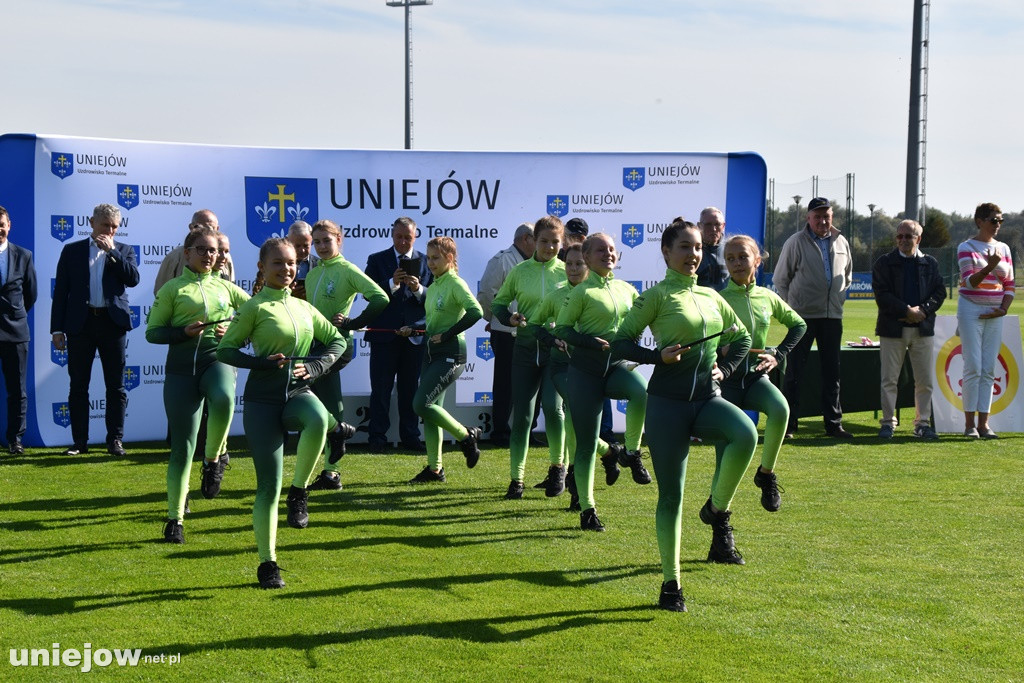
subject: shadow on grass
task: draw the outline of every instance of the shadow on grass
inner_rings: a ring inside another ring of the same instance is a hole
[[[208,651],[239,650],[253,650],[262,652],[273,649],[286,649],[309,651],[328,645],[336,645],[421,636],[442,640],[453,640],[485,644],[492,643],[514,643],[543,635],[592,626],[631,623],[650,623],[655,617],[632,616],[639,610],[647,611],[649,605],[633,607],[621,607],[593,610],[559,611],[498,617],[428,622],[372,628],[349,632],[305,633],[228,639],[200,644],[190,643],[170,643],[153,647],[155,651],[195,654]],[[530,622],[555,622],[534,624]]]
[[[0,550],[0,565],[7,564],[47,560],[72,556],[87,553],[114,551],[122,551],[142,548],[151,543],[148,539],[132,542],[117,541],[113,542],[62,546],[35,550]]]
[[[165,492],[154,491],[149,493],[130,495],[107,496],[91,498],[42,498],[9,503],[0,503],[0,511],[29,511],[50,512],[59,511],[63,512],[81,510],[106,510],[131,505],[156,503],[162,501],[166,504],[167,496]]]
[[[55,616],[74,613],[78,613],[138,604],[156,602],[210,600],[212,596],[204,595],[192,595],[194,589],[163,589],[161,590],[141,591],[129,593],[107,594],[91,596],[68,596],[56,598],[39,597],[12,599],[0,599],[0,609],[8,609],[18,611],[25,615],[38,616]],[[239,586],[229,586],[226,588],[236,588]]]

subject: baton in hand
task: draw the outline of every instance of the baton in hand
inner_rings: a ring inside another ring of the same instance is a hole
[[[732,326],[719,332],[694,341],[680,345],[684,348],[690,347],[691,348],[698,345],[726,334],[736,331],[738,328],[738,324],[733,324]]]
[[[398,334],[399,330],[398,329],[384,328],[363,328],[355,331],[362,332],[388,332]],[[425,334],[425,329],[413,329],[411,333],[413,335],[421,335]]]

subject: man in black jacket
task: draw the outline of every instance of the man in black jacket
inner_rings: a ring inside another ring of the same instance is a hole
[[[936,260],[919,250],[923,226],[912,220],[903,220],[896,228],[897,248],[877,260],[873,266],[872,285],[878,310],[875,334],[880,336],[882,421],[878,436],[885,439],[892,438],[896,424],[895,409],[898,379],[905,357],[909,353],[915,380],[915,436],[933,440],[939,438],[931,425],[931,401],[933,385],[932,363],[935,316],[946,296],[945,285]]]
[[[10,216],[6,209],[0,205],[0,368],[3,374],[7,395],[7,422],[6,433],[9,453],[19,456],[25,452],[21,440],[26,430],[27,399],[26,382],[27,364],[30,336],[27,315],[37,298],[37,281],[31,251],[9,242],[8,235],[11,227]]]

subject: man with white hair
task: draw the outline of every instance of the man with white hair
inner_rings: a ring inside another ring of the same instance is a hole
[[[936,259],[921,252],[919,246],[923,230],[921,225],[913,220],[903,220],[896,227],[897,246],[893,251],[880,257],[873,265],[872,286],[878,311],[875,331],[880,337],[881,391],[882,420],[878,436],[884,439],[892,439],[896,425],[895,412],[898,380],[905,356],[909,355],[915,382],[915,436],[930,440],[939,438],[931,424],[932,368],[935,315],[946,297],[945,285]]]
[[[729,275],[724,256],[724,248],[725,220],[723,212],[715,207],[707,207],[701,211],[698,226],[701,231],[703,240],[701,261],[696,273],[698,285],[711,287],[718,291],[724,289],[728,282]]]
[[[292,244],[296,252],[296,275],[292,285],[292,295],[302,299],[306,299],[305,280],[310,270],[319,263],[318,257],[312,253],[312,228],[306,221],[298,220],[291,224],[286,235],[287,240]]]
[[[164,284],[182,274],[185,264],[184,245],[179,245],[167,254],[161,264],[156,277],[153,290],[155,295]],[[204,226],[219,230],[219,222],[217,217],[210,209],[202,209],[194,213],[188,226],[189,232]],[[224,264],[221,269],[221,278],[234,282],[233,263],[229,253],[224,253]]]

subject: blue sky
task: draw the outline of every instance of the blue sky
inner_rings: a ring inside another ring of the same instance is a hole
[[[435,0],[433,6],[414,8],[414,147],[421,149],[525,151],[756,151],[765,158],[781,199],[810,193],[809,178],[817,174],[834,197],[846,173],[856,173],[856,208],[866,214],[869,201],[891,215],[903,209],[912,2],[775,0],[721,2],[576,0]],[[23,132],[238,145],[392,150],[403,146],[403,9],[387,7],[384,0],[0,0],[6,49],[0,68],[5,97],[0,132]],[[1024,4],[999,0],[945,0],[931,7],[927,203],[947,211],[970,212],[979,201],[994,201],[1010,212],[1023,209],[1017,160],[1024,155],[1017,114],[1022,96],[1016,91],[1024,61]]]

